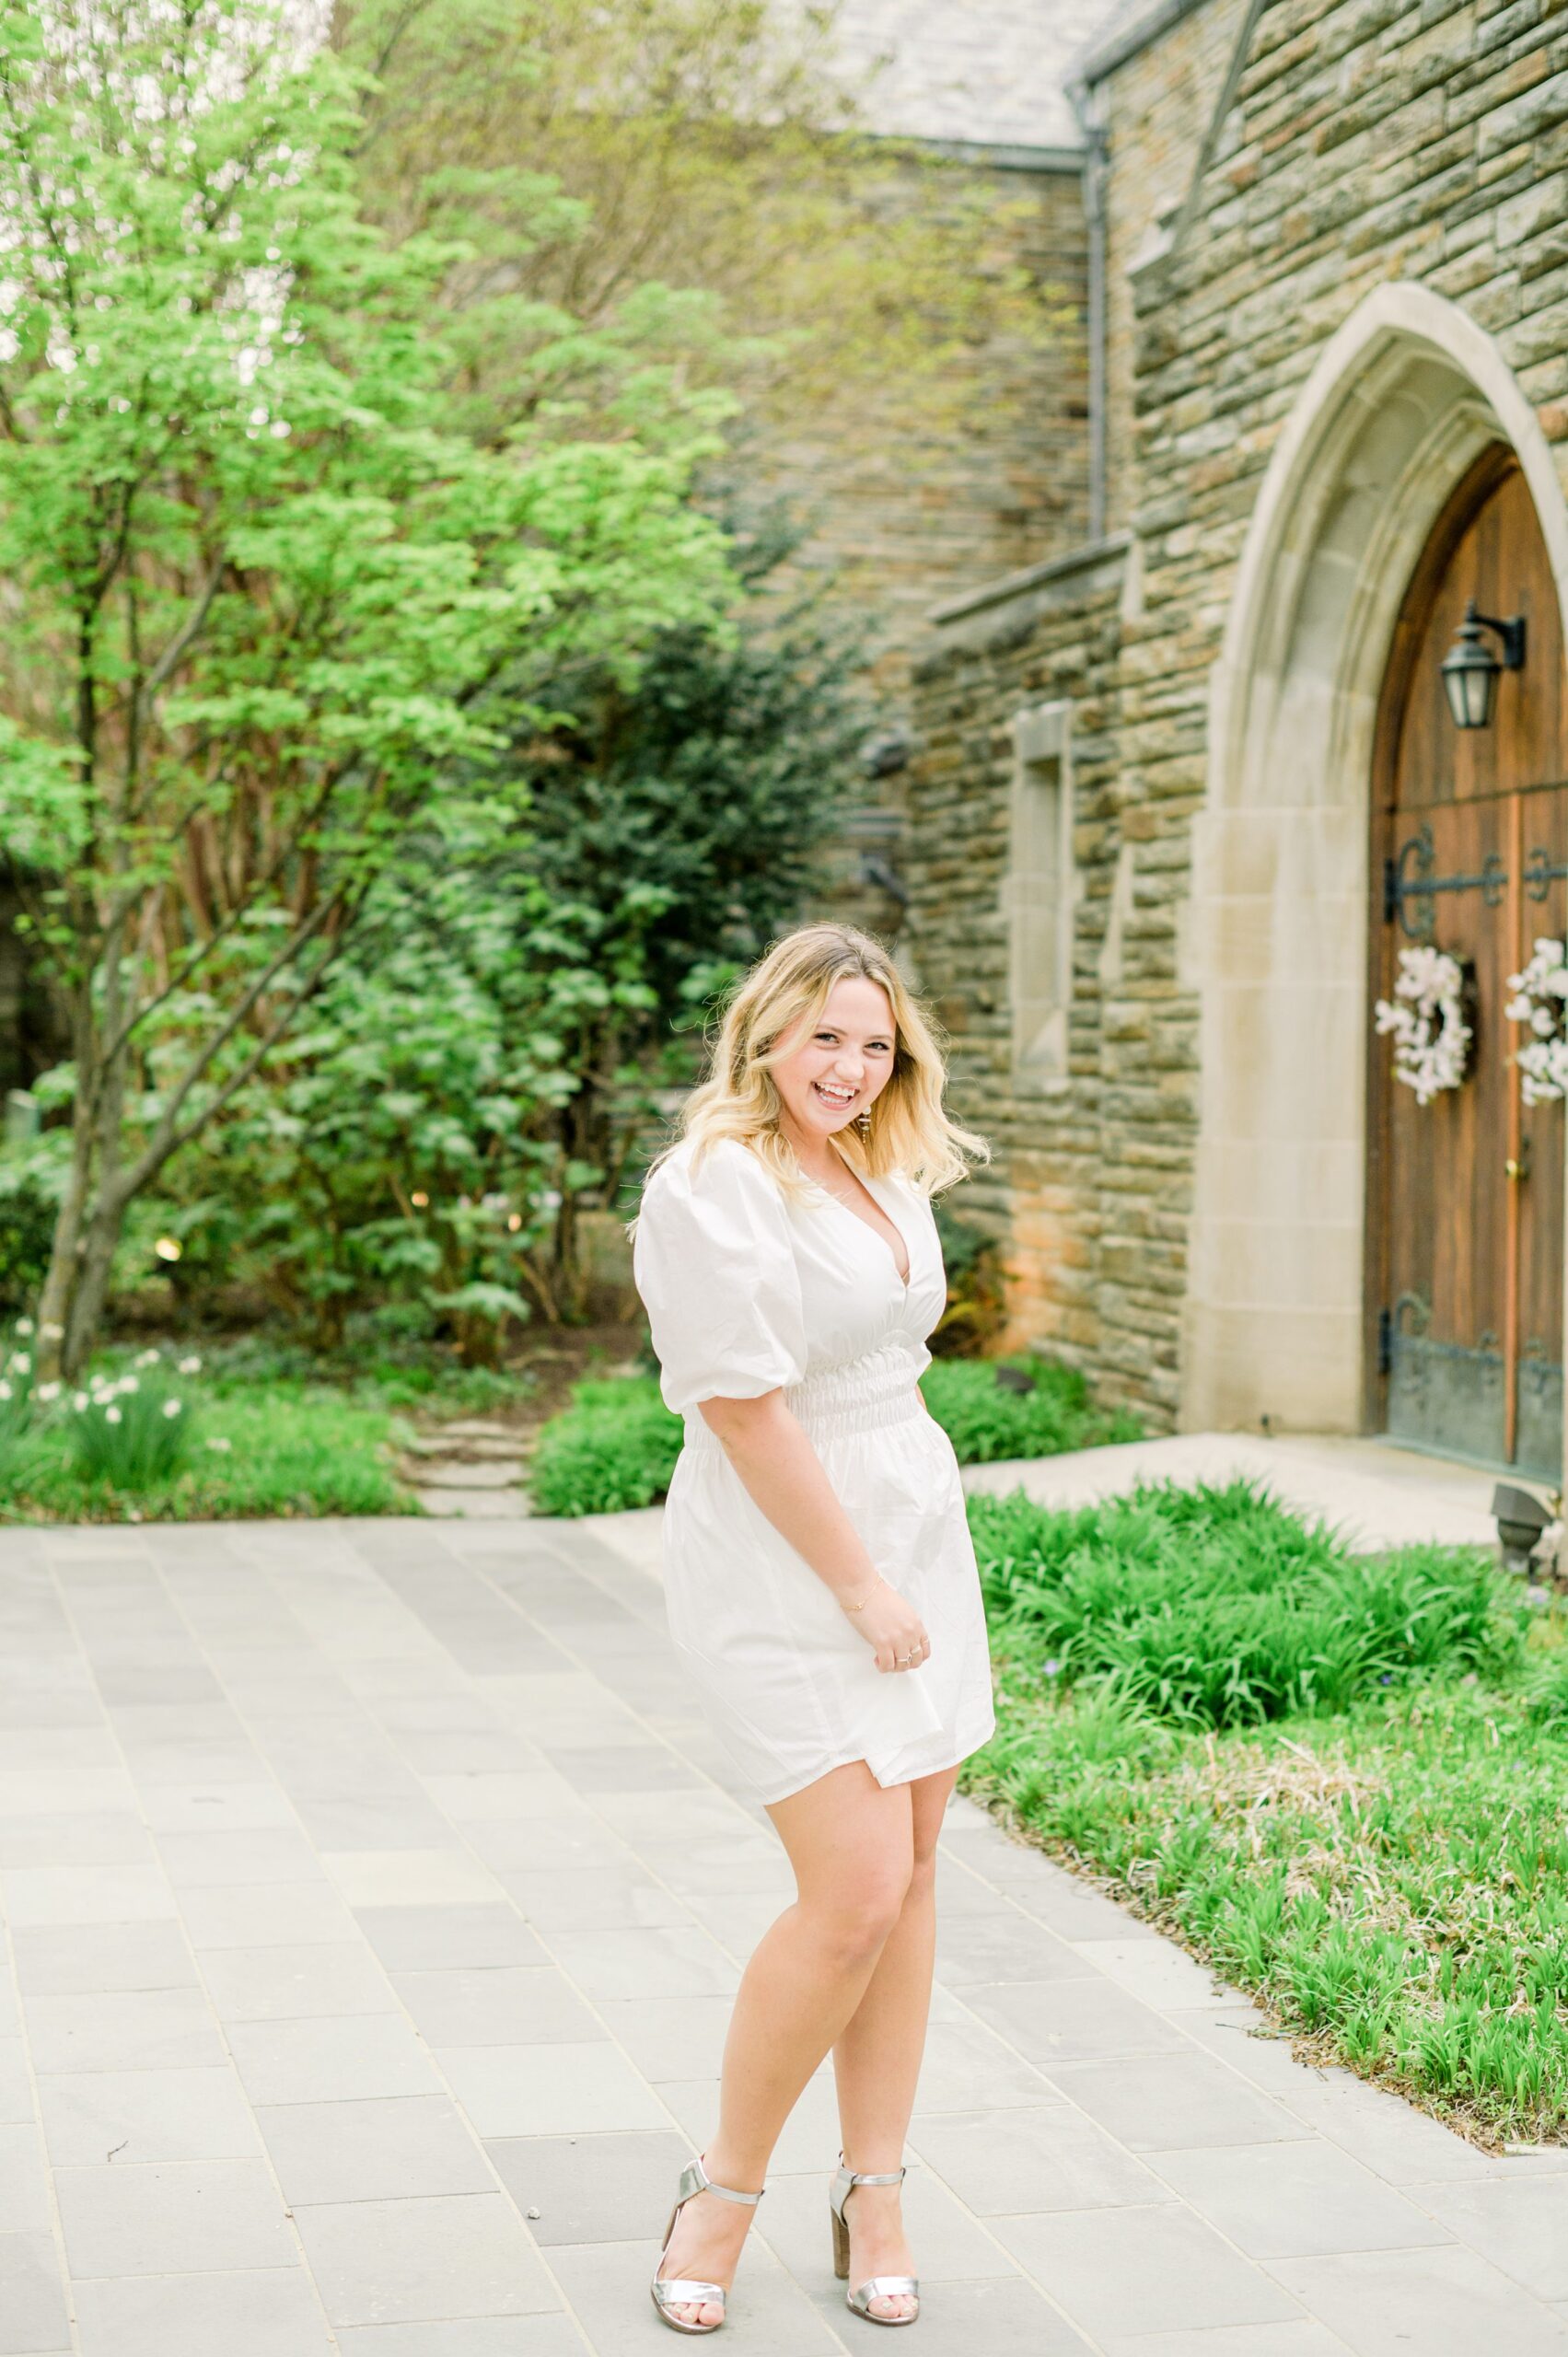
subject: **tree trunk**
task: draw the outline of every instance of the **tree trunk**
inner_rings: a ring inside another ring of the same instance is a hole
[[[94,1199],[82,1246],[66,1324],[63,1365],[67,1377],[75,1378],[88,1357],[106,1300],[113,1260],[129,1198],[122,1184],[121,1129],[129,1053],[122,1048],[101,1077],[97,1126]]]
[[[68,1318],[62,1370],[69,1380],[76,1377],[89,1356],[107,1296],[114,1255],[123,1224],[125,1202],[118,1189],[100,1191],[87,1228]]]
[[[72,1154],[66,1183],[54,1227],[49,1264],[38,1306],[37,1374],[40,1381],[59,1379],[64,1356],[63,1347],[72,1313],[92,1169],[93,1129],[84,1114],[78,1114],[73,1124]]]

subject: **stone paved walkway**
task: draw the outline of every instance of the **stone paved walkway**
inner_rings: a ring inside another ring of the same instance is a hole
[[[0,2347],[3,2357],[610,2357],[672,2349],[644,2289],[679,2165],[711,2130],[723,2022],[741,1959],[786,1890],[772,1830],[726,1790],[723,1765],[671,1680],[652,1563],[655,1516],[578,1525],[400,1523],[0,1534],[0,1875],[14,1977],[0,1988]],[[944,1843],[940,1980],[911,2150],[908,2207],[926,2293],[920,2357],[1484,2357],[1568,2351],[1568,2154],[1493,2160],[1342,2073],[1304,2070],[1192,1961],[958,1802]],[[722,2345],[734,2357],[803,2357],[872,2345],[829,2274],[825,2187],[837,2146],[826,2077],[810,2087],[783,2139]]]

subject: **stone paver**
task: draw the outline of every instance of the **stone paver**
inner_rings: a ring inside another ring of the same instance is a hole
[[[629,2357],[670,2347],[644,2288],[681,2160],[712,2131],[728,1997],[749,1946],[789,1892],[767,1820],[742,1798],[670,1669],[657,1577],[657,1513],[563,1525],[539,1520],[0,1532],[7,1711],[0,1714],[0,1891],[8,1933],[0,1992],[0,2357]],[[925,2287],[923,2357],[1383,2357],[1384,2352],[1568,2351],[1568,2151],[1493,2158],[1349,2073],[1307,2070],[1193,1959],[958,1801],[944,1837],[938,1987],[910,2148],[909,2212]],[[787,2126],[736,2292],[726,2348],[738,2357],[824,2357],[867,2345],[830,2270],[824,2191],[838,2142],[826,2068]],[[1420,1515],[1413,1484],[1377,1504],[1373,1466],[1354,1464],[1362,1526]]]
[[[1327,1435],[1283,1434],[1268,1439],[1247,1434],[1202,1432],[1036,1458],[966,1468],[965,1489],[1005,1493],[1021,1486],[1044,1504],[1063,1507],[1081,1505],[1148,1481],[1224,1482],[1241,1477],[1260,1482],[1304,1517],[1330,1524],[1353,1551],[1371,1551],[1433,1538],[1453,1544],[1495,1545],[1498,1533],[1489,1507],[1496,1476],[1378,1440]]]

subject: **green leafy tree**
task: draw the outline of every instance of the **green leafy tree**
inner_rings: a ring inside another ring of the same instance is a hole
[[[297,41],[285,9],[242,0],[45,0],[41,9],[0,8],[0,557],[10,625],[0,658],[0,827],[32,933],[68,1007],[75,1086],[69,1159],[40,1314],[41,1360],[80,1364],[99,1316],[127,1207],[260,1070],[343,952],[375,881],[446,792],[497,749],[485,693],[505,676],[514,710],[573,664],[630,679],[639,651],[663,630],[712,625],[732,594],[721,534],[684,496],[711,412],[673,407],[668,384],[623,386],[614,436],[589,442],[549,402],[523,402],[483,447],[452,429],[452,355],[428,331],[434,292],[461,258],[420,238],[392,245],[358,215],[351,164],[365,131],[343,63]],[[549,338],[533,354],[548,382]]]
[[[749,594],[736,634],[724,641],[688,626],[663,633],[633,683],[598,664],[563,676],[557,691],[576,717],[572,726],[517,747],[531,817],[527,862],[555,900],[576,913],[577,940],[593,946],[593,963],[562,1009],[574,1089],[544,1115],[558,1138],[562,1160],[551,1283],[560,1300],[574,1302],[579,1290],[575,1224],[579,1205],[615,1206],[666,1085],[691,1079],[699,1025],[716,991],[783,929],[808,913],[824,890],[824,853],[865,781],[860,754],[870,720],[864,675],[868,637],[821,589],[787,604],[772,589],[797,547],[800,528],[777,508],[748,523],[731,515],[736,567]]]
[[[596,664],[560,676],[553,699],[575,715],[571,725],[522,738],[498,769],[504,822],[491,806],[450,808],[377,885],[307,1023],[278,1046],[148,1209],[184,1247],[180,1279],[255,1286],[323,1345],[337,1342],[347,1313],[373,1300],[421,1302],[454,1330],[465,1359],[493,1357],[507,1320],[537,1309],[552,1319],[579,1316],[590,1292],[581,1213],[619,1207],[625,1174],[660,1120],[663,1085],[691,1077],[702,1013],[714,987],[814,901],[822,849],[858,776],[865,720],[853,679],[861,637],[815,602],[780,612],[765,592],[793,538],[778,518],[735,534],[737,569],[751,591],[729,641],[690,628],[662,633],[632,684]]]

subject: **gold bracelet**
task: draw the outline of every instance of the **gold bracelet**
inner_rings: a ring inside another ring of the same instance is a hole
[[[845,1610],[857,1612],[865,1609],[877,1585],[883,1584],[883,1575],[877,1574],[866,1595],[858,1604],[851,1604],[841,1598],[841,1604]]]

